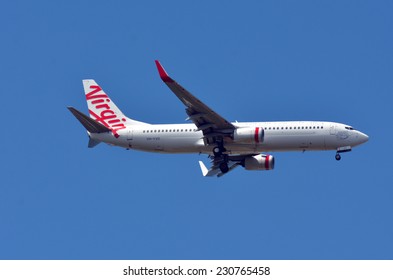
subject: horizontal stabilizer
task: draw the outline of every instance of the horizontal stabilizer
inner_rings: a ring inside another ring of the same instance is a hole
[[[90,133],[100,133],[111,132],[111,130],[93,119],[87,116],[73,107],[67,107],[71,112]]]

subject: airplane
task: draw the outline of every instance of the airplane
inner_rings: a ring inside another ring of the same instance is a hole
[[[215,176],[220,177],[239,166],[247,170],[274,170],[275,158],[267,152],[335,150],[335,160],[341,160],[341,153],[348,152],[353,148],[368,141],[368,136],[348,125],[340,123],[323,121],[287,121],[265,122],[230,122],[214,111],[170,77],[157,59],[156,66],[161,79],[180,100],[186,107],[187,120],[193,123],[175,124],[150,124],[132,119],[123,114],[113,101],[94,80],[88,79],[83,81],[84,90],[89,112],[88,116],[72,107],[67,107],[86,129],[89,137],[88,147],[91,148],[102,142],[123,148],[151,152],[180,154],[187,153],[207,154],[211,161],[210,169],[200,160],[199,163],[203,176]]]

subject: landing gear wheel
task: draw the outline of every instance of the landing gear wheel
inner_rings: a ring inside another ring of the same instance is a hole
[[[216,146],[218,147],[214,147],[213,150],[213,154],[216,156],[218,156],[222,154],[222,149],[219,148],[221,147]]]
[[[224,173],[224,174],[228,172],[229,170],[228,164],[225,162],[221,162],[223,163],[220,163],[219,167],[222,173]]]
[[[222,146],[217,146],[213,148],[213,152],[214,156],[219,157],[217,156],[221,156],[225,151],[226,153],[226,149]]]
[[[338,153],[336,153],[335,158],[337,161],[341,160],[341,155]]]

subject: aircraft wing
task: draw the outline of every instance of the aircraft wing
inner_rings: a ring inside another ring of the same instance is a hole
[[[202,131],[207,144],[211,144],[215,143],[217,139],[221,141],[227,136],[229,137],[233,132],[235,128],[232,124],[215,112],[179,84],[168,75],[158,60],[155,61],[160,76],[163,81],[183,103],[186,107],[186,112],[189,120],[193,121],[197,128]]]

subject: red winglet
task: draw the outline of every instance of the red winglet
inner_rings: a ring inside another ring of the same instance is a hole
[[[155,60],[156,65],[160,76],[162,80],[166,83],[168,82],[170,83],[174,82],[168,75],[165,70],[162,66],[158,60]]]

